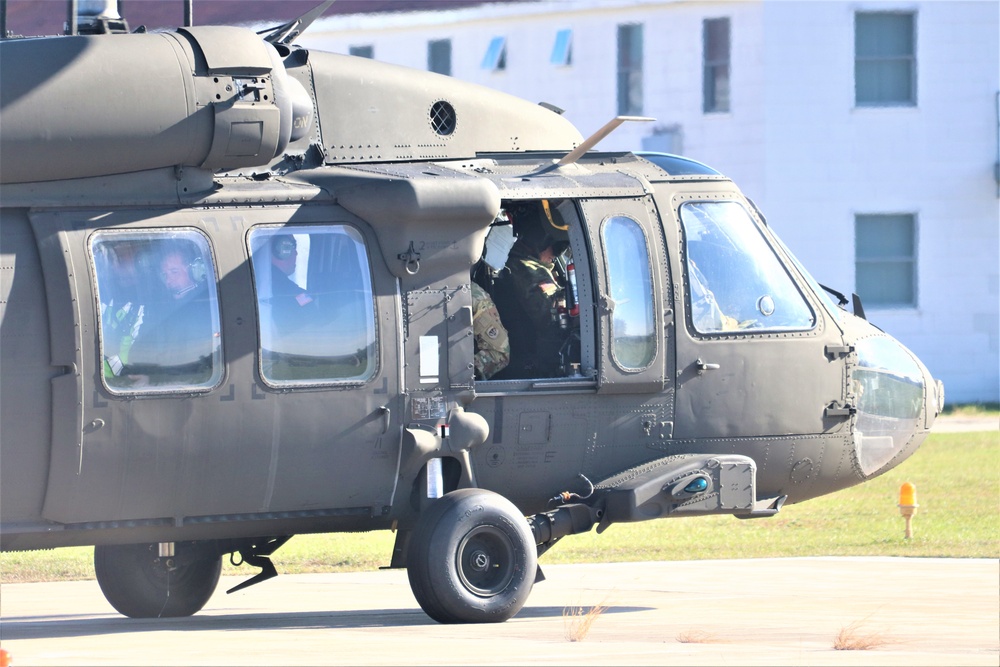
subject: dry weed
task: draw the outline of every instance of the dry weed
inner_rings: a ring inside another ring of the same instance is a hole
[[[881,632],[864,632],[860,629],[868,617],[860,621],[856,621],[840,629],[833,643],[833,649],[838,650],[871,650],[894,642],[894,640]]]
[[[568,607],[563,610],[564,621],[566,628],[566,637],[569,642],[579,642],[584,640],[597,618],[609,608],[604,601],[598,605],[587,608],[585,607]]]
[[[703,630],[688,630],[678,634],[675,639],[681,643],[699,643],[703,644],[714,643],[727,643],[716,635]]]

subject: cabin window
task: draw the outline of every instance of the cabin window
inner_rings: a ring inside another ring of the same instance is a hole
[[[252,268],[258,306],[260,341],[260,373],[266,383],[282,387],[366,381],[373,377],[377,368],[374,301],[367,250],[361,234],[347,225],[262,227],[253,229],[249,236]]]
[[[857,106],[916,106],[916,87],[915,14],[911,12],[856,12],[855,17],[855,89]]]
[[[102,375],[105,386],[113,393],[146,393],[209,390],[220,382],[223,370],[221,350],[219,305],[216,287],[214,263],[207,238],[196,230],[179,229],[166,231],[100,231],[91,236],[90,247],[97,287]]]
[[[602,240],[606,263],[608,289],[612,308],[612,357],[623,370],[641,370],[649,366],[656,354],[657,340],[655,333],[655,324],[651,270],[646,240],[641,227],[635,220],[625,217],[614,217],[604,222],[602,229]]]
[[[705,113],[730,111],[730,20],[726,18],[704,20],[703,25],[703,109]]]
[[[711,202],[687,202],[681,208],[681,220],[683,225],[688,279],[687,288],[690,323],[698,333],[711,334],[744,330],[755,332],[763,330],[799,330],[813,328],[815,317],[798,288],[743,206],[733,201]]]

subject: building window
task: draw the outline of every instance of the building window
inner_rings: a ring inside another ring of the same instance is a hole
[[[349,47],[349,55],[354,56],[372,59],[374,58],[374,47],[371,45],[362,45],[360,46],[353,46]]]
[[[889,215],[856,215],[855,224],[856,290],[865,305],[881,307],[916,307],[917,252],[915,215],[909,214]]]
[[[642,150],[652,152],[679,155],[683,154],[683,136],[682,127],[678,124],[666,126],[659,126],[654,128],[651,134],[641,139]]]
[[[912,106],[916,104],[916,81],[915,14],[900,12],[857,12],[855,16],[855,89],[857,106]]]
[[[730,20],[726,18],[704,20],[703,25],[703,112],[730,112]]]
[[[205,391],[219,385],[223,372],[219,308],[213,259],[207,237],[193,228],[167,231],[101,231],[94,234],[90,243],[99,304],[99,326],[104,385],[113,393],[124,394]]]
[[[491,41],[482,61],[481,68],[493,71],[500,71],[506,69],[506,37],[494,37]]]
[[[643,26],[639,24],[626,24],[618,26],[618,39],[617,43],[618,63],[618,115],[641,115],[643,107],[643,92],[642,88],[643,68]]]
[[[428,42],[428,71],[446,75],[451,75],[451,58],[452,52],[450,39],[444,39],[442,40],[433,40]]]
[[[572,64],[572,30],[564,29],[557,32],[550,59],[551,65],[564,66],[568,66]]]

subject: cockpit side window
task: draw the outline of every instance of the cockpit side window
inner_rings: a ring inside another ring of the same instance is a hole
[[[214,265],[207,238],[196,230],[179,229],[175,230],[100,231],[91,236],[90,245],[99,302],[100,342],[104,384],[111,392],[126,394],[210,390],[221,381],[223,371],[220,330],[219,300],[217,295]]]
[[[374,376],[377,369],[377,340],[371,272],[364,238],[356,229],[342,225],[312,226],[257,227],[249,233],[251,262],[258,305],[261,377],[269,385],[283,387],[365,382]]]
[[[639,223],[629,217],[617,216],[605,221],[602,227],[602,240],[606,262],[608,287],[613,307],[612,328],[612,355],[615,362],[625,371],[638,371],[648,367],[656,356],[657,342],[653,304],[652,276],[646,239]]]
[[[714,334],[744,330],[757,331],[807,330],[815,326],[815,316],[794,282],[743,206],[735,201],[699,201],[684,203],[680,209],[688,278],[688,299],[690,323],[699,334]]]

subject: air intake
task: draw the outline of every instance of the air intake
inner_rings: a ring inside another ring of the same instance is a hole
[[[452,105],[444,101],[438,101],[433,104],[430,110],[429,117],[431,126],[436,133],[442,136],[446,136],[450,135],[454,132],[456,125],[456,114]]]

